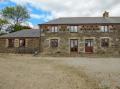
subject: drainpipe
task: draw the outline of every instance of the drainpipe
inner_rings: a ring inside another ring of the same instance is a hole
[[[40,32],[38,33],[40,33],[39,40],[39,54],[41,51],[41,26],[39,25]]]

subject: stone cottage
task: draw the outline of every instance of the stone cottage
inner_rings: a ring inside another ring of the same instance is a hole
[[[33,30],[23,30],[8,34],[0,36],[0,52],[4,53],[2,52],[6,52],[5,53],[7,52],[8,53],[33,53],[35,51],[39,51],[40,39],[40,30],[36,29],[31,29]]]
[[[30,30],[31,35],[25,34],[26,30],[24,33],[24,31],[20,33],[20,32],[13,33],[6,35],[1,36],[0,39],[0,48],[4,49],[4,48],[8,50],[9,48],[8,44],[16,42],[12,47],[16,49],[20,48],[21,41],[21,37],[22,38],[26,39],[22,42],[26,43],[24,44],[24,48],[34,48],[38,49],[41,53],[46,54],[70,54],[109,54],[120,55],[120,17],[110,17],[108,12],[104,12],[103,16],[101,17],[65,17],[52,20],[46,23],[40,24],[39,25],[40,30]],[[8,42],[9,38],[14,38],[14,40],[9,41]],[[21,35],[19,35],[16,36],[17,33]],[[19,47],[18,45],[19,43]]]
[[[45,35],[43,43],[44,43],[43,52],[46,53],[51,53],[56,54],[54,53],[74,54],[72,53],[79,54],[85,53],[100,54],[105,54],[103,53],[112,54],[120,54],[120,17],[109,17],[109,13],[107,12],[106,11],[103,15],[103,17],[65,17],[56,19],[43,24],[39,24],[40,29],[44,31],[43,32]]]

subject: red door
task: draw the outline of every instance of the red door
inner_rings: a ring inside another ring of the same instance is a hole
[[[93,53],[93,39],[86,39],[85,42],[85,52],[88,53]]]

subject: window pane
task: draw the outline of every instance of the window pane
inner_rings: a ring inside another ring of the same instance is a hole
[[[105,32],[108,32],[108,26],[105,26]]]
[[[70,28],[70,32],[78,32],[78,27],[76,26],[71,26]]]
[[[51,39],[50,45],[52,46],[50,47],[58,47],[58,39]]]
[[[55,32],[58,32],[58,27],[56,25],[55,30]]]
[[[51,30],[51,32],[54,32],[54,27],[52,27]]]
[[[101,26],[101,32],[104,32],[104,26]]]
[[[14,39],[8,39],[8,47],[14,47]]]
[[[78,27],[76,25],[74,28],[74,32],[77,32],[78,31]]]
[[[25,39],[20,39],[19,42],[20,47],[25,47]]]
[[[72,29],[72,25],[69,30],[71,31],[69,32],[73,32]]]
[[[101,47],[109,47],[109,39],[107,38],[105,38],[101,40]]]
[[[101,32],[108,32],[108,26],[101,26]]]
[[[50,32],[58,32],[59,30],[58,26],[52,26],[50,30],[52,31]]]

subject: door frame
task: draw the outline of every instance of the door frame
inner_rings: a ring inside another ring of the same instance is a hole
[[[77,39],[70,39],[69,42],[69,47],[70,53],[72,53],[71,48],[71,40],[76,40],[77,42],[77,51],[73,51],[77,53],[78,53],[79,49],[79,40]]]
[[[94,53],[95,49],[94,47],[95,45],[94,46],[95,38],[96,37],[87,37],[85,38],[84,39],[84,52],[87,53]],[[86,52],[86,47],[85,49],[86,45],[85,47],[86,41],[86,40],[90,40],[88,39],[93,40],[93,41],[92,45],[93,44],[92,48],[92,52]]]

